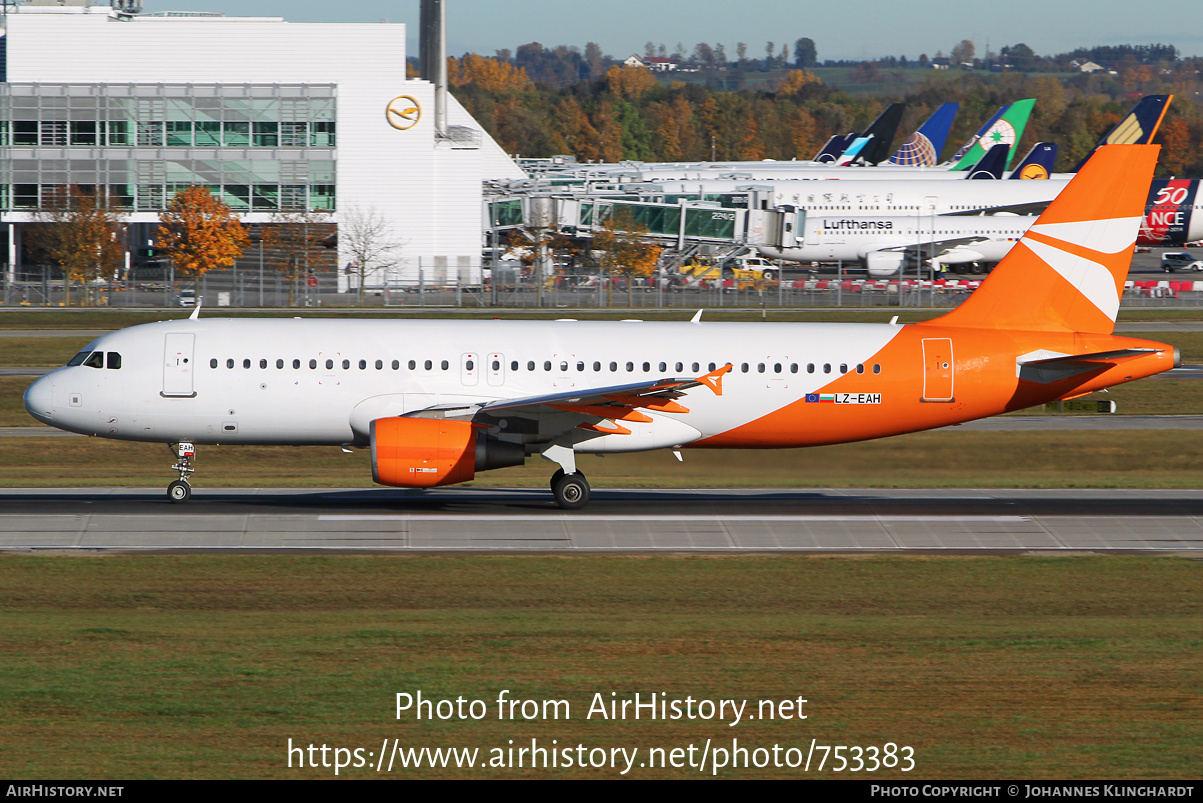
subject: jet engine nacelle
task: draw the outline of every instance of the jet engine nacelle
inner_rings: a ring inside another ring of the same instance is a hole
[[[496,440],[486,436],[480,427],[469,422],[452,420],[396,417],[376,419],[371,424],[371,444],[373,479],[380,484],[398,487],[432,487],[470,481],[478,471],[520,465],[526,460],[523,445]]]
[[[877,277],[889,277],[897,274],[905,263],[905,252],[869,252],[865,258],[866,267],[870,276]]]

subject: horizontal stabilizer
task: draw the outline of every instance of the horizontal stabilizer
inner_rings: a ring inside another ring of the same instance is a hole
[[[1083,364],[1105,362],[1111,363],[1146,355],[1157,352],[1157,349],[1147,348],[1134,348],[1092,353],[1077,355],[1070,355],[1026,362],[1025,365],[1048,366],[1059,364]]]
[[[1160,352],[1156,348],[1132,348],[1075,355],[1067,355],[1035,360],[1023,361],[1019,363],[1019,378],[1044,384],[1061,380],[1087,372],[1105,370],[1117,363]]]

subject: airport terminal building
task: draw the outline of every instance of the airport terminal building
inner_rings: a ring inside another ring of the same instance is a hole
[[[449,282],[480,264],[482,181],[523,178],[522,172],[450,95],[441,128],[436,127],[435,86],[430,81],[406,78],[406,27],[400,24],[289,23],[279,18],[237,18],[212,15],[146,14],[74,0],[79,5],[7,6],[0,91],[0,222],[8,224],[10,277],[20,268],[20,228],[65,187],[104,188],[130,211],[129,220],[144,237],[173,193],[192,185],[205,185],[248,223],[269,223],[280,212],[307,210],[327,213],[333,223],[371,214],[387,222],[403,263],[389,278],[414,281],[421,267],[428,282]],[[340,240],[339,265],[346,269],[353,258]],[[339,270],[340,291],[352,282],[346,270]]]

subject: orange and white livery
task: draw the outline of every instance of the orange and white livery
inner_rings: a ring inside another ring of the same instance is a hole
[[[1102,148],[972,296],[950,313],[922,324],[743,323],[665,322],[259,319],[190,319],[137,326],[99,337],[67,365],[36,381],[25,394],[25,406],[36,419],[61,428],[102,437],[177,444],[179,479],[168,488],[174,502],[189,498],[194,444],[324,444],[371,449],[374,480],[390,486],[427,487],[467,481],[483,470],[516,465],[537,454],[558,465],[551,486],[561,507],[580,508],[589,498],[589,485],[576,465],[576,454],[673,448],[783,448],[856,441],[954,424],[1083,394],[1168,370],[1179,361],[1174,347],[1111,334],[1159,148],[1118,145]]]

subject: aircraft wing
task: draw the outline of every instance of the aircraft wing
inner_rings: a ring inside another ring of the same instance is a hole
[[[981,235],[969,235],[971,236],[955,237],[921,243],[916,243],[879,249],[888,252],[904,252],[911,259],[938,257],[958,248],[984,242],[988,242],[991,238]]]
[[[656,412],[688,413],[688,409],[675,401],[687,389],[705,386],[717,395],[722,396],[722,377],[734,367],[728,364],[708,373],[694,378],[661,378],[628,384],[569,390],[562,393],[493,401],[476,404],[453,404],[437,405],[406,414],[410,417],[464,419],[477,421],[502,414],[524,418],[541,418],[547,416],[567,416],[566,429],[575,427],[604,434],[630,434],[618,421],[646,423],[652,421],[640,409]],[[601,421],[613,421],[614,427],[601,426]]]
[[[1021,216],[1039,216],[1052,203],[1052,199],[1044,201],[985,207],[975,209],[945,213],[940,216],[972,216],[1002,214],[1011,214]]]

